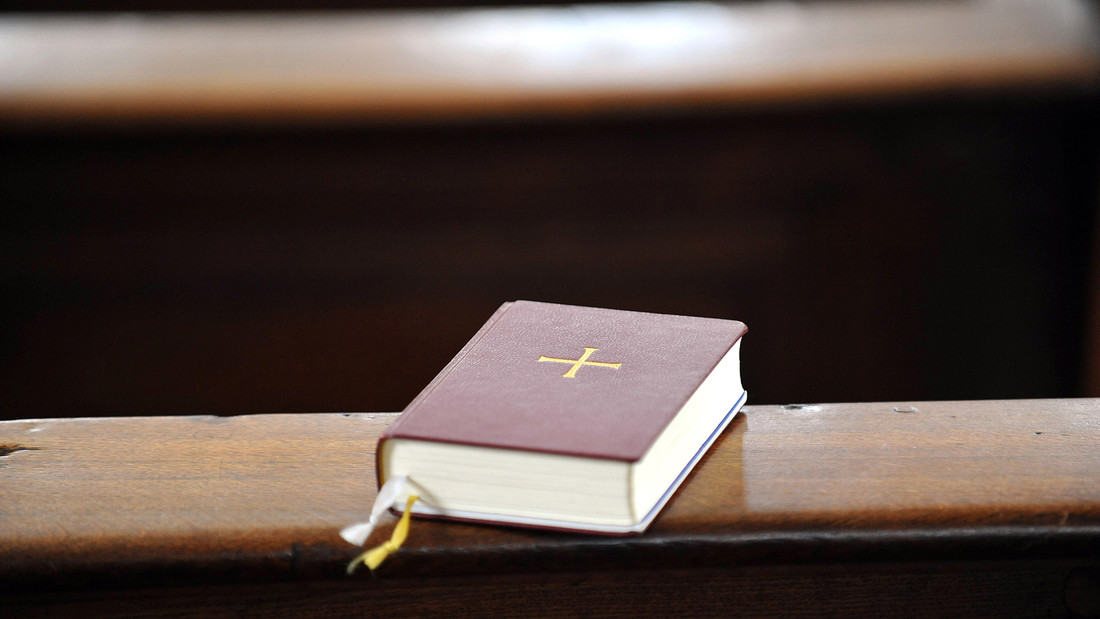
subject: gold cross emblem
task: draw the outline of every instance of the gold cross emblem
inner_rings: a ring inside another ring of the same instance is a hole
[[[567,378],[575,378],[578,370],[583,366],[588,365],[611,368],[618,370],[622,363],[612,363],[593,361],[588,361],[588,358],[595,352],[599,350],[599,348],[585,347],[584,352],[579,359],[565,359],[540,356],[538,362],[547,362],[568,363],[573,365],[562,377]]]

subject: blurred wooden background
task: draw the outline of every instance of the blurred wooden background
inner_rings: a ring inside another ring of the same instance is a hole
[[[0,14],[0,290],[0,417],[401,410],[501,302],[518,298],[740,319],[751,327],[743,351],[745,381],[752,403],[1055,397],[1100,394],[1095,224],[1098,201],[1098,56],[1096,6],[1083,1],[976,1],[683,4],[273,13],[113,13],[162,6],[100,3],[101,12]]]

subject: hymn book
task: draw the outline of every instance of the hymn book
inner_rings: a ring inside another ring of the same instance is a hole
[[[740,373],[739,348],[746,326],[736,321],[519,301],[504,304],[381,436],[377,452],[380,485],[392,476],[406,476],[407,486],[393,503],[402,506],[410,493],[420,497],[412,507],[413,515],[615,534],[644,532],[690,471],[746,401]]]

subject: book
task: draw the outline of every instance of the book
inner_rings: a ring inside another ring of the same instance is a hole
[[[738,321],[521,301],[503,304],[382,435],[377,450],[379,484],[396,475],[408,481],[393,505],[404,505],[410,493],[421,497],[413,504],[412,515],[612,534],[642,533],[747,399],[740,373],[739,348],[747,326]]]

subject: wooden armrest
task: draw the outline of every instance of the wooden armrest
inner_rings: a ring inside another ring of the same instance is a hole
[[[1067,400],[747,406],[644,536],[617,538],[415,520],[407,544],[374,574],[344,575],[345,564],[360,551],[338,538],[340,527],[364,519],[375,494],[374,445],[395,414],[340,414],[58,419],[0,421],[0,590],[14,607],[49,613],[75,611],[74,605],[104,613],[187,607],[197,611],[278,613],[309,608],[352,613],[386,603],[387,614],[502,607],[552,609],[580,603],[596,614],[616,608],[638,614],[728,608],[758,615],[807,607],[820,611],[919,614],[947,608],[971,613],[1087,610],[1100,579],[1100,399]],[[394,519],[389,516],[371,542],[388,535]]]

